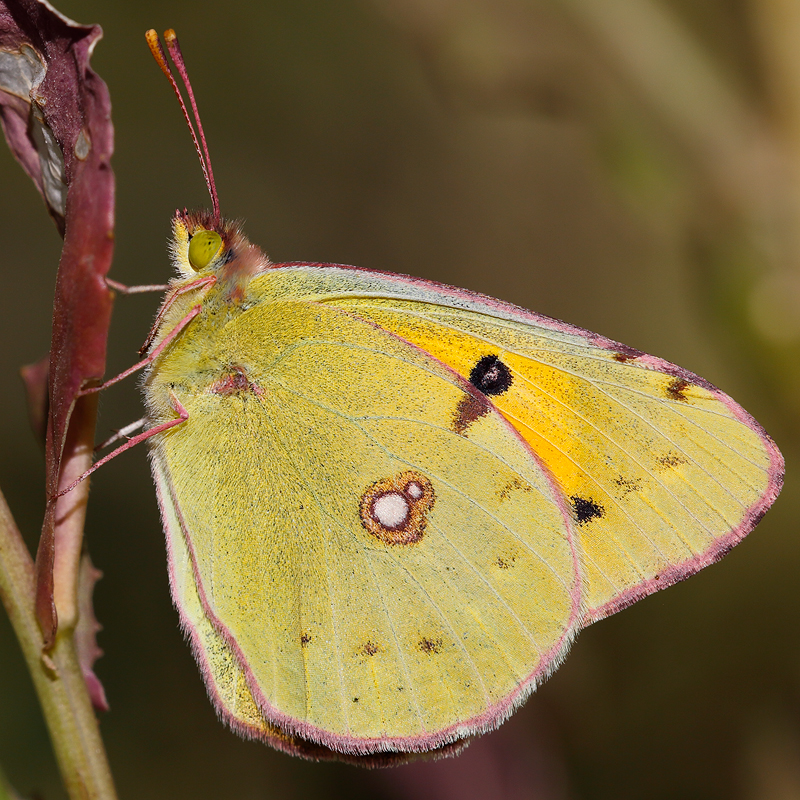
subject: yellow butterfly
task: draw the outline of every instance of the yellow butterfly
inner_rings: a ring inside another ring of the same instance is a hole
[[[328,264],[273,264],[234,224],[221,219],[206,154],[214,212],[175,214],[171,255],[178,272],[153,328],[145,387],[152,465],[166,531],[172,596],[218,712],[237,732],[304,755],[412,753],[445,748],[498,725],[558,666],[581,628],[716,561],[752,529],[780,491],[784,461],[763,429],[727,395],[692,373],[608,339],[484,296],[409,277]],[[167,45],[193,100],[173,32],[166,32]],[[151,50],[166,63],[155,33],[148,32]]]

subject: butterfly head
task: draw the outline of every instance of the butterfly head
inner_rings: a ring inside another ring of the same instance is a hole
[[[170,248],[173,262],[181,278],[191,278],[207,274],[215,274],[220,282],[243,288],[250,277],[269,268],[271,264],[267,256],[244,235],[238,222],[224,220],[207,211],[189,212],[185,209],[176,211],[173,220],[173,233]]]

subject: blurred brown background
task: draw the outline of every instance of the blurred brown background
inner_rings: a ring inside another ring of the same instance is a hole
[[[170,273],[165,244],[174,207],[207,205],[202,177],[173,97],[143,42],[145,28],[176,26],[195,86],[215,166],[223,214],[245,218],[247,233],[276,260],[331,261],[418,275],[484,292],[605,334],[698,372],[734,396],[766,427],[787,455],[787,488],[755,532],[718,565],[583,632],[566,663],[511,721],[454,760],[369,772],[345,765],[305,763],[238,739],[217,722],[169,600],[162,533],[144,450],[125,455],[95,476],[87,530],[93,560],[106,574],[95,595],[105,657],[96,665],[112,706],[101,725],[122,798],[584,798],[800,798],[800,646],[797,460],[800,371],[800,6],[793,0],[265,0],[108,3],[97,0],[60,0],[59,11],[105,29],[92,63],[110,87],[116,128],[117,246],[112,277],[127,283],[163,282]],[[0,486],[32,543],[43,511],[43,460],[28,429],[18,368],[47,352],[53,280],[61,243],[34,189],[3,146],[0,156],[0,382],[3,387]],[[64,797],[33,690],[6,618],[0,612],[0,763],[17,789],[49,800]],[[108,375],[132,364],[159,300],[151,295],[116,299]],[[103,396],[100,434],[142,416],[134,379]]]

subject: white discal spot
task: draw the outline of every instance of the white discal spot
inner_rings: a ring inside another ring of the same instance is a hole
[[[424,493],[424,489],[417,481],[412,481],[407,485],[406,490],[408,496],[415,500],[421,498]]]
[[[359,513],[362,524],[368,533],[389,546],[414,545],[421,541],[425,532],[428,514],[432,508],[435,501],[435,492],[430,480],[423,474],[411,470],[407,470],[396,475],[378,480],[366,488],[359,501]]]
[[[372,510],[373,517],[379,524],[386,528],[395,529],[403,525],[407,519],[409,514],[409,504],[403,495],[397,492],[388,492],[375,499]]]

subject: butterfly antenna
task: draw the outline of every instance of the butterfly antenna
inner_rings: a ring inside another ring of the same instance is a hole
[[[175,32],[171,28],[164,32],[164,38],[171,58],[183,82],[192,108],[194,119],[199,135],[199,141],[179,87],[169,66],[163,47],[155,30],[149,29],[145,35],[150,51],[163,72],[170,82],[178,100],[191,135],[211,197],[215,221],[220,222],[220,208],[206,140],[188,74]]]

